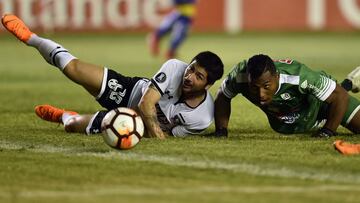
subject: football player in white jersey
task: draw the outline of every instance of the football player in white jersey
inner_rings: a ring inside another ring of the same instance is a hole
[[[6,29],[27,45],[36,48],[48,63],[60,69],[69,79],[85,88],[106,110],[90,115],[81,115],[72,111],[67,111],[48,105],[40,105],[35,108],[36,115],[45,120],[63,124],[66,132],[77,132],[91,134],[101,133],[101,122],[108,110],[120,107],[128,107],[137,110],[141,116],[147,129],[147,136],[152,137],[164,138],[168,135],[181,136],[200,133],[210,125],[213,119],[214,109],[213,99],[207,90],[214,82],[223,76],[223,63],[217,55],[208,51],[199,53],[192,59],[190,65],[175,59],[167,61],[151,80],[139,77],[126,77],[108,68],[86,63],[76,58],[60,45],[48,39],[42,38],[31,32],[25,24],[17,17],[11,14],[5,14],[2,18],[2,23]]]

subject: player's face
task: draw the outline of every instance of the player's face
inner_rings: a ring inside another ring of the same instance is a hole
[[[193,93],[202,92],[206,89],[207,85],[207,77],[208,75],[206,71],[203,67],[199,66],[198,63],[194,62],[187,67],[185,71],[182,85],[182,89],[183,93]]]
[[[256,103],[262,106],[269,104],[272,100],[272,98],[276,92],[278,88],[279,80],[279,74],[272,75],[269,71],[266,71],[257,79],[253,81],[250,80],[249,85],[251,97],[255,99]]]

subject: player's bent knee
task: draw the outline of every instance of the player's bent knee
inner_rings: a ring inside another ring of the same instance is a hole
[[[79,59],[74,59],[72,60],[66,65],[64,70],[69,73],[72,73],[77,72],[78,65],[79,61]]]

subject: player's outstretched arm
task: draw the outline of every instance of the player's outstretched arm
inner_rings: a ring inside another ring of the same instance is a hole
[[[139,110],[139,112],[143,120],[146,127],[147,131],[149,137],[157,137],[163,140],[166,136],[166,134],[161,130],[159,122],[157,119],[157,114],[155,105],[160,99],[161,95],[157,89],[151,83],[149,87],[146,91],[142,97],[140,102],[138,106]]]
[[[322,129],[318,132],[320,137],[328,137],[334,135],[343,118],[345,113],[348,106],[349,96],[347,92],[341,86],[337,84],[335,89],[331,94],[325,101],[329,104],[329,110],[327,118],[327,121]]]
[[[216,96],[215,103],[215,124],[216,130],[215,135],[218,136],[227,136],[227,129],[231,111],[231,99],[227,98],[223,93],[221,89],[219,89]]]

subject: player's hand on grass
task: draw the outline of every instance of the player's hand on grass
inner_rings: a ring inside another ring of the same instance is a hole
[[[325,127],[324,127],[320,129],[313,134],[313,137],[324,138],[330,138],[331,136],[335,136],[336,134],[337,133]]]

